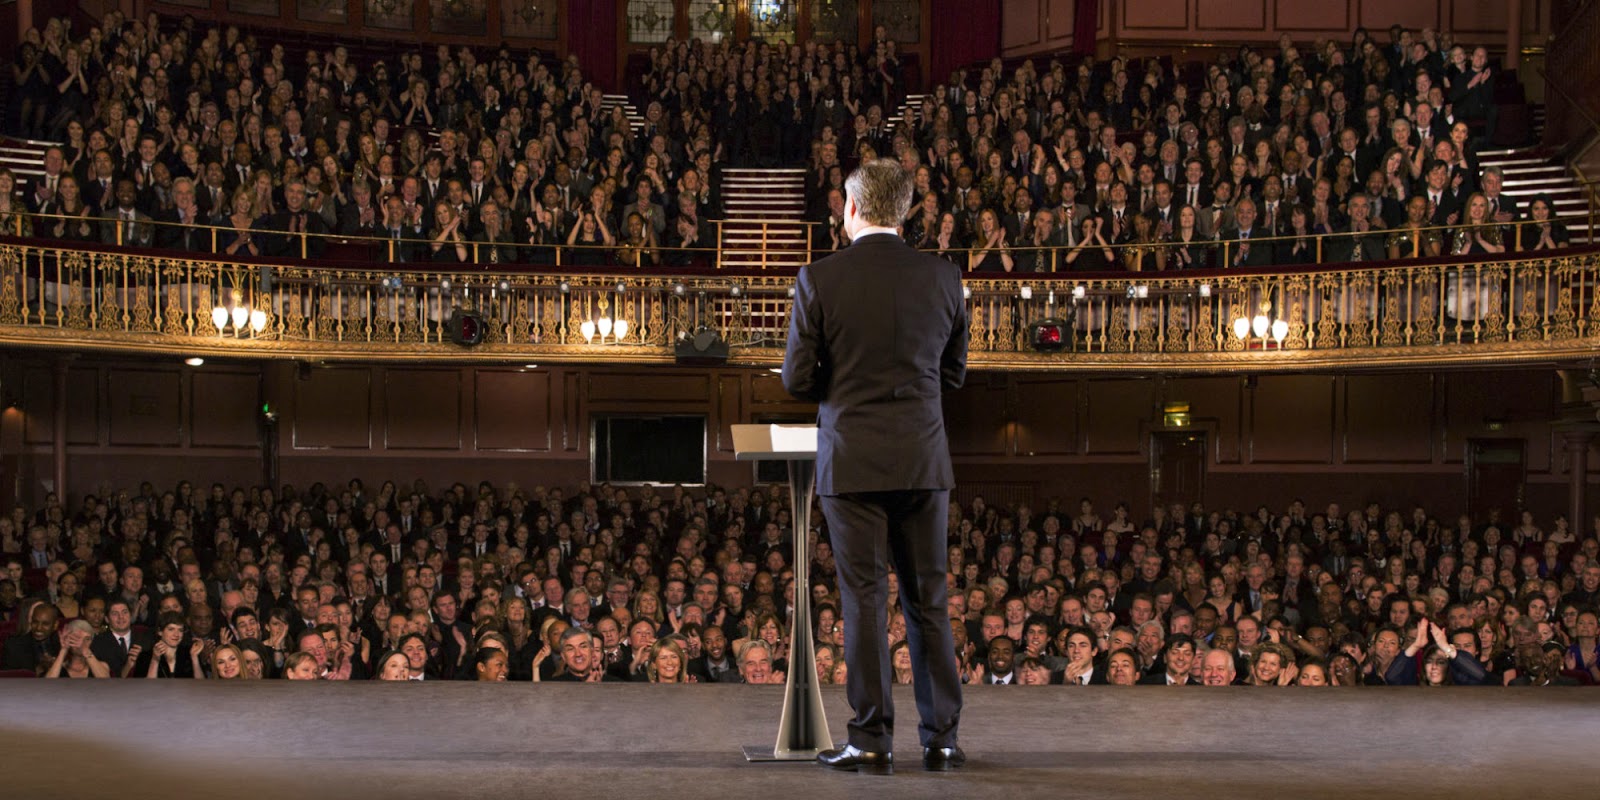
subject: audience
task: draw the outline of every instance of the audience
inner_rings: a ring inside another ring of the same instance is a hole
[[[53,494],[37,509],[17,508],[0,520],[0,618],[5,670],[46,677],[151,679],[442,680],[779,684],[786,680],[792,517],[777,487],[631,490],[585,483],[571,489],[457,484],[442,491],[384,483],[376,492],[354,479],[344,487],[195,489],[186,481],[163,493],[151,486],[87,496],[69,508]],[[1600,514],[1581,536],[1559,515],[1545,531],[1527,511],[1517,523],[1368,505],[1347,513],[1335,502],[1316,512],[1297,499],[1281,511],[1156,507],[1137,525],[1124,504],[1104,520],[1086,498],[1071,511],[1055,498],[1043,509],[994,507],[979,497],[950,509],[950,618],[964,680],[972,684],[1341,686],[1582,685],[1600,684]],[[819,681],[841,683],[845,667],[831,548],[822,532],[812,531],[812,597]],[[896,681],[906,682],[905,620],[895,602],[887,628]]]
[[[514,262],[693,266],[713,259],[723,167],[805,165],[812,248],[825,252],[848,244],[841,227],[843,175],[864,157],[895,156],[915,174],[915,198],[905,228],[915,245],[983,271],[1178,269],[1362,260],[1420,249],[1405,212],[1410,198],[1426,197],[1423,218],[1451,253],[1554,248],[1568,242],[1561,222],[1500,197],[1503,175],[1479,165],[1477,151],[1495,122],[1494,88],[1499,76],[1485,49],[1456,44],[1449,33],[1391,27],[1386,44],[1360,29],[1351,40],[1240,47],[1203,66],[1092,57],[957,71],[899,118],[908,69],[881,27],[861,46],[670,40],[651,49],[634,97],[643,118],[638,129],[584,74],[575,58],[555,63],[536,51],[419,48],[362,59],[342,45],[326,49],[242,34],[236,26],[110,12],[86,31],[60,16],[22,34],[6,131],[61,142],[43,155],[44,177],[15,199],[36,221],[0,204],[5,229],[61,240],[85,240],[234,255],[318,256],[326,233],[400,240],[378,249],[391,261]],[[215,236],[184,231],[190,225],[218,225]],[[1355,235],[1317,246],[1312,237]]]

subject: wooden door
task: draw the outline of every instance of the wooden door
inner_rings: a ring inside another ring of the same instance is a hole
[[[1187,508],[1196,502],[1204,503],[1204,488],[1207,459],[1207,434],[1202,431],[1165,431],[1152,433],[1150,498],[1153,507],[1165,507],[1177,503]]]

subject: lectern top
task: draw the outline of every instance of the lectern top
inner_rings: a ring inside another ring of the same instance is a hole
[[[817,427],[813,425],[771,425],[741,424],[732,426],[732,430],[736,460],[743,461],[768,460],[815,460],[817,450]]]

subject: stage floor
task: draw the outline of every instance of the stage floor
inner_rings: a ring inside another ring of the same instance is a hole
[[[1583,689],[1224,689],[972,687],[961,727],[969,767],[949,774],[922,773],[910,690],[895,695],[902,714],[898,772],[892,778],[833,773],[811,764],[746,764],[740,746],[774,741],[781,687],[705,686],[398,684],[219,683],[190,681],[86,682],[9,680],[0,682],[0,796],[25,800],[56,798],[482,798],[708,798],[855,797],[892,798],[1303,798],[1385,796],[1407,798],[1596,798],[1595,759],[1600,747],[1600,692]],[[842,737],[848,712],[841,689],[823,688],[833,735]]]

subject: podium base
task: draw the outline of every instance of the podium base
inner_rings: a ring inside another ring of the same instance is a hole
[[[814,762],[820,750],[790,750],[776,751],[772,745],[745,745],[742,749],[747,762],[753,763],[770,762]]]

